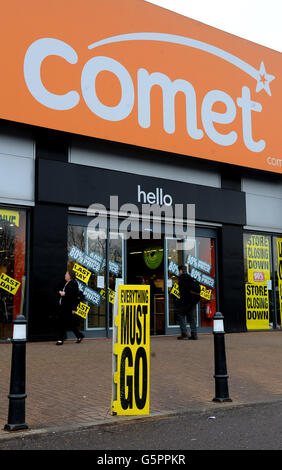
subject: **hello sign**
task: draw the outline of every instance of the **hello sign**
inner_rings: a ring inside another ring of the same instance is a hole
[[[79,2],[74,0],[46,1],[27,0],[23,5],[19,0],[2,6],[2,14],[6,19],[0,32],[2,71],[0,82],[1,118],[64,131],[186,155],[281,173],[282,169],[280,110],[282,104],[281,77],[282,67],[281,54],[140,0],[86,0]]]

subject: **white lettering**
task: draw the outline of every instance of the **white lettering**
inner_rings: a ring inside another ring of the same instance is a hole
[[[267,163],[272,166],[276,166],[281,167],[282,165],[282,159],[280,159],[272,157],[268,156],[270,157],[267,157]]]
[[[224,92],[217,90],[212,90],[206,94],[203,100],[202,105],[202,121],[206,132],[210,139],[216,143],[223,146],[227,146],[231,145],[235,143],[237,139],[237,134],[234,130],[227,134],[222,134],[215,130],[213,123],[217,123],[226,124],[231,123],[235,119],[236,113],[236,107],[233,100],[229,95]],[[223,102],[226,106],[226,113],[219,113],[212,110],[213,105],[217,102]]]
[[[94,114],[104,120],[118,122],[128,117],[132,111],[135,103],[135,93],[133,81],[127,69],[117,61],[108,57],[99,56],[90,59],[83,68],[81,78],[81,91],[86,104]],[[165,132],[172,135],[175,131],[175,97],[178,92],[184,93],[186,101],[186,127],[188,135],[193,139],[198,140],[203,139],[204,133],[197,125],[197,101],[195,89],[191,83],[182,79],[171,81],[167,75],[157,72],[150,74],[144,68],[140,68],[137,73],[138,119],[139,125],[143,128],[149,128],[151,124],[151,88],[156,85],[161,87],[163,96],[163,125]],[[56,110],[69,110],[77,106],[80,100],[79,92],[73,90],[62,95],[58,95],[47,90],[41,79],[41,67],[43,60],[50,56],[57,56],[61,57],[71,64],[76,64],[78,60],[77,53],[72,47],[60,40],[49,38],[42,38],[31,44],[26,53],[24,61],[24,76],[28,90],[37,101],[46,107]],[[221,90],[211,90],[204,96],[201,107],[201,115],[203,127],[209,138],[218,145],[225,146],[233,145],[237,140],[238,136],[234,129],[227,133],[217,131],[214,124],[231,124],[236,116],[236,106],[231,96]],[[251,100],[250,91],[247,86],[242,86],[242,96],[237,98],[237,104],[242,110],[242,132],[245,145],[252,152],[262,152],[266,145],[264,140],[255,141],[252,136],[252,111],[261,112],[262,108],[261,104]],[[111,72],[119,81],[121,88],[121,97],[119,103],[115,106],[108,106],[102,103],[96,92],[96,77],[103,71]],[[145,202],[169,205],[173,203],[170,195],[163,195],[161,188],[159,192],[146,194],[142,190],[140,194]],[[221,102],[227,107],[224,113],[214,112],[213,107],[216,102]],[[268,157],[267,164],[274,166],[282,166],[279,159]]]
[[[138,184],[137,189],[138,202],[141,203],[141,202],[145,204],[147,203],[160,205],[171,206],[173,201],[172,196],[168,194],[163,194],[163,189],[161,188],[156,188],[155,190],[155,194],[154,192],[150,192],[146,193],[145,191],[141,190],[141,186],[139,185]]]
[[[146,199],[146,195],[145,191],[141,190],[141,186],[139,184],[138,187],[138,202],[141,202],[141,195],[143,198],[142,204],[143,203],[145,204],[147,202]]]
[[[149,204],[154,204],[156,200],[156,195],[154,193],[150,192],[147,195],[147,200]]]
[[[120,121],[126,118],[131,112],[134,105],[134,88],[131,77],[125,67],[115,60],[107,57],[94,57],[86,63],[83,69],[81,79],[81,87],[83,96],[86,103],[90,110],[100,118],[110,121]],[[95,83],[97,75],[103,71],[108,71],[113,73],[119,79],[121,87],[121,96],[120,103],[116,106],[112,106],[112,107],[102,104],[96,94]]]
[[[167,195],[164,195],[163,200],[164,205],[169,206],[173,205],[172,204],[172,198],[169,194],[165,194]]]
[[[49,56],[53,55],[61,57],[71,64],[76,64],[78,60],[78,57],[75,51],[72,47],[60,40],[49,38],[44,38],[38,40],[31,44],[26,53],[24,61],[24,75],[27,87],[34,98],[43,105],[49,108],[57,110],[68,110],[73,108],[78,104],[80,99],[79,94],[75,91],[71,91],[63,95],[57,95],[48,91],[42,83],[40,71],[43,60]]]
[[[252,126],[251,111],[261,112],[262,108],[261,104],[257,102],[251,101],[250,96],[250,91],[248,87],[244,86],[242,89],[242,97],[237,97],[237,102],[238,106],[242,108],[242,113],[243,135],[244,141],[247,148],[253,152],[260,152],[264,150],[265,146],[265,141],[261,140],[257,142],[254,141],[252,137]]]
[[[136,217],[136,214],[138,214],[138,209],[135,205],[130,203],[125,203],[127,204],[123,204],[120,208],[120,212],[122,213],[126,213],[127,218],[124,218],[121,222],[119,228],[120,232],[122,232],[124,237],[126,240],[131,238],[134,239],[138,239],[139,237],[139,221]]]
[[[186,99],[186,125],[188,134],[194,139],[201,139],[203,136],[203,131],[197,128],[196,94],[192,85],[187,81],[180,79],[176,80],[173,82],[164,74],[156,72],[150,75],[145,69],[138,69],[138,120],[141,127],[146,128],[151,126],[150,97],[151,89],[154,85],[158,85],[162,88],[163,94],[163,123],[164,129],[167,133],[172,134],[175,132],[175,95],[179,92],[184,92]]]
[[[88,237],[92,239],[106,239],[107,235],[107,219],[105,216],[105,207],[101,204],[96,203],[89,206],[87,213],[87,215],[94,218],[88,225]],[[98,214],[98,216],[95,215]]]

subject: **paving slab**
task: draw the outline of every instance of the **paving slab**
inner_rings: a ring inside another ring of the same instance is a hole
[[[144,419],[195,410],[214,409],[224,406],[242,406],[247,404],[282,400],[282,374],[280,365],[282,361],[282,331],[269,331],[225,334],[225,340],[229,393],[232,403],[216,403],[212,401],[215,394],[214,363],[214,334],[199,334],[199,341],[178,341],[175,336],[151,336],[150,361],[150,415]],[[26,346],[26,422],[29,427],[28,432],[40,432],[50,430],[92,426],[97,424],[112,423],[140,418],[124,416],[111,416],[112,364],[112,339],[87,339],[77,345],[74,340],[67,340],[63,346],[56,346],[54,342],[28,342]],[[4,431],[8,415],[10,375],[12,347],[12,343],[1,343],[0,348],[0,438],[17,433]]]

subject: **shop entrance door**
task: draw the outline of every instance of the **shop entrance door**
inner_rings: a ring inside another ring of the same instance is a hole
[[[150,329],[151,335],[161,335],[165,334],[165,316],[164,261],[164,239],[163,238],[156,240],[131,239],[127,240],[127,284],[138,285],[150,285]]]
[[[89,224],[89,218],[78,215],[70,215],[68,230],[68,269],[76,269],[79,274],[83,270],[84,276],[78,278],[85,299],[84,303],[89,307],[87,318],[81,318],[80,329],[85,332],[87,337],[109,337],[112,332],[112,316],[116,282],[116,278],[123,279],[125,284],[149,284],[151,288],[151,310],[150,323],[151,335],[178,334],[179,328],[175,308],[175,291],[174,286],[178,280],[176,268],[181,264],[187,264],[189,272],[196,276],[201,276],[202,294],[200,303],[195,310],[198,328],[204,330],[212,330],[212,318],[216,310],[217,295],[216,236],[215,230],[201,228],[196,230],[196,239],[192,250],[177,250],[177,240],[166,238],[165,233],[161,233],[158,239],[142,239],[137,232],[135,238],[126,238],[125,234],[118,232],[115,237],[111,236],[98,238],[92,234],[92,230]]]
[[[124,240],[122,234],[113,234],[107,237],[106,234],[97,237],[89,225],[89,218],[81,216],[71,215],[68,228],[68,269],[75,269],[77,274],[77,280],[84,297],[84,302],[89,308],[86,318],[80,318],[80,329],[85,332],[86,337],[101,337],[110,336],[112,327],[113,309],[116,280],[118,278],[124,279]]]
[[[179,326],[177,315],[177,299],[179,298],[178,285],[178,265],[186,265],[188,273],[199,281],[201,285],[201,296],[200,301],[195,307],[196,324],[199,331],[211,331],[213,322],[213,317],[217,309],[217,295],[218,283],[216,255],[216,231],[209,229],[196,229],[195,239],[194,244],[184,245],[184,249],[180,249],[177,239],[165,238],[165,250],[164,254],[165,260],[165,294],[166,302],[166,334],[174,334],[179,332]]]

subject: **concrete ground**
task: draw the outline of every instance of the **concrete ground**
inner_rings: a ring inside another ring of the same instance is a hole
[[[150,417],[183,412],[189,410],[217,409],[223,407],[282,400],[282,331],[278,331],[225,334],[225,340],[229,393],[232,403],[216,403],[212,401],[215,395],[214,362],[214,334],[199,334],[199,341],[177,341],[175,336],[167,336],[151,337],[150,362]],[[79,344],[72,340],[66,341],[64,345],[59,347],[53,342],[26,343],[26,422],[30,428],[23,433],[40,433],[54,429],[72,429],[104,423],[114,423],[137,418],[130,416],[111,416],[112,364],[112,339],[88,339]],[[0,347],[0,440],[19,433],[3,431],[8,417],[8,399],[10,379],[12,344],[2,343]]]

